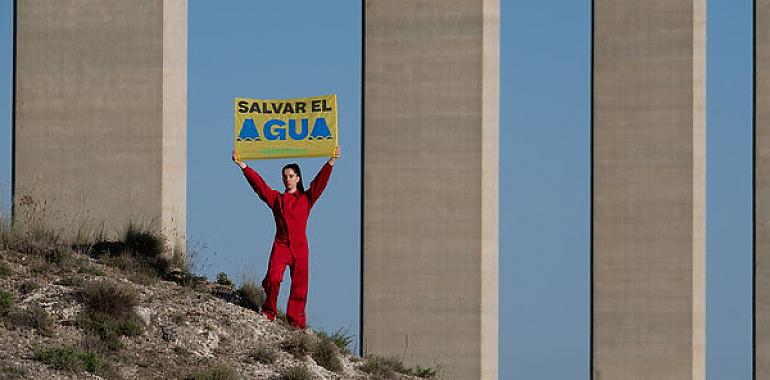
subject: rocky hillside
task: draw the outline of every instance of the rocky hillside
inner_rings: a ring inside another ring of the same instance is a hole
[[[259,302],[259,290],[250,283],[236,290],[224,274],[215,282],[209,282],[178,268],[154,253],[139,252],[157,243],[147,238],[94,244],[78,248],[71,245],[26,243],[0,231],[0,378],[21,379],[342,379],[407,379],[436,376],[434,369],[404,368],[398,359],[375,357],[360,358],[347,351],[352,338],[344,332],[328,333],[310,330],[292,330],[283,320],[269,321],[255,311]]]

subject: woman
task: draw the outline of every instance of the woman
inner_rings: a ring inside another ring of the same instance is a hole
[[[306,234],[307,221],[311,209],[320,196],[326,186],[336,160],[340,155],[338,146],[334,154],[322,168],[310,185],[309,189],[304,189],[300,169],[297,164],[288,164],[282,170],[282,177],[285,191],[281,193],[269,187],[257,172],[253,170],[240,160],[237,152],[233,151],[232,159],[243,171],[244,176],[257,194],[272,210],[276,226],[276,232],[269,261],[268,270],[262,284],[267,296],[262,308],[262,314],[271,321],[275,319],[277,312],[276,306],[280,286],[286,266],[290,267],[291,285],[286,314],[290,325],[303,330],[306,325],[305,307],[308,288],[308,246]]]

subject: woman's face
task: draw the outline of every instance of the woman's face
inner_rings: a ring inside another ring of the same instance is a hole
[[[282,177],[284,186],[287,191],[293,191],[297,186],[298,181],[299,183],[300,178],[294,170],[290,168],[286,168],[283,172]]]

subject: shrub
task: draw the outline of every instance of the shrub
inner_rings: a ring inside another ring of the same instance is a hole
[[[395,357],[383,357],[375,355],[366,355],[365,362],[360,368],[360,370],[376,377],[385,378],[397,378],[396,373],[425,378],[432,378],[436,376],[437,370],[429,367],[425,367],[417,366],[412,368],[404,366],[401,360]]]
[[[123,253],[115,255],[106,255],[100,258],[99,262],[105,265],[125,271],[133,270],[136,264],[132,257],[127,253]]]
[[[139,269],[129,274],[129,278],[132,282],[143,285],[148,286],[158,283],[161,278],[157,272],[152,268],[145,266],[140,266]]]
[[[38,305],[34,305],[26,309],[16,309],[8,311],[6,317],[14,326],[23,328],[26,327],[36,329],[42,336],[53,336],[53,323],[47,311]]]
[[[66,347],[57,347],[47,348],[33,347],[34,359],[52,366],[57,369],[74,371],[83,370],[105,377],[113,377],[114,373],[107,361],[94,353],[88,352]]]
[[[71,287],[80,287],[84,286],[85,282],[83,278],[78,276],[69,276],[71,277],[67,277],[63,278],[57,282],[55,283],[58,285],[66,286]]]
[[[7,380],[28,379],[29,371],[25,369],[12,366],[5,365],[5,366],[0,367],[0,374],[2,378]]]
[[[319,365],[333,372],[338,372],[342,370],[342,365],[338,353],[338,348],[334,342],[328,338],[320,338],[312,348],[312,357],[316,362]]]
[[[143,285],[150,285],[155,283],[161,278],[161,274],[146,257],[139,257],[131,255],[127,250],[120,254],[113,256],[105,256],[100,259],[100,263],[119,269],[127,274],[131,281]],[[164,260],[162,258],[158,260]]]
[[[184,313],[180,312],[177,312],[173,314],[172,318],[174,322],[178,325],[180,325],[186,322],[186,316]]]
[[[87,306],[90,310],[104,313],[115,316],[120,316],[132,312],[134,307],[138,305],[138,297],[136,291],[124,285],[119,285],[108,282],[94,282],[85,287],[82,292]]]
[[[13,307],[13,294],[5,290],[0,290],[0,311],[6,310],[9,309]]]
[[[317,332],[319,339],[327,339],[332,341],[341,351],[346,352],[350,352],[348,348],[353,341],[353,336],[348,330],[344,329],[339,329],[330,335],[323,330]]]
[[[7,277],[11,275],[13,273],[11,269],[8,264],[3,261],[0,261],[0,278]]]
[[[121,316],[113,316],[105,313],[90,311],[83,311],[78,316],[76,320],[77,326],[89,332],[100,336],[109,349],[115,351],[123,348],[123,344],[121,340],[121,336],[137,336],[142,334],[143,330],[143,324],[141,318],[133,312],[127,315]]]
[[[35,290],[35,289],[39,288],[39,286],[36,282],[29,280],[28,281],[24,281],[20,286],[19,288],[19,292],[23,294],[28,294]]]
[[[122,241],[101,241],[94,244],[91,248],[95,256],[99,256],[99,262],[117,268],[127,273],[132,281],[141,284],[148,285],[156,283],[170,270],[171,260],[166,256],[165,239],[160,232],[150,227],[140,225],[134,222],[128,222],[123,233]]]
[[[102,338],[111,350],[119,350],[123,345],[120,336],[137,336],[143,333],[143,323],[140,317],[135,313],[134,308],[138,302],[138,298],[134,290],[125,286],[120,286],[103,282],[89,284],[83,291],[86,307],[79,315],[76,321],[79,327],[89,332],[96,334]]]
[[[365,358],[365,362],[360,368],[360,370],[376,377],[387,378],[396,378],[396,372],[400,372],[404,370],[404,366],[400,360],[394,357],[383,357],[375,355],[367,355]]]
[[[113,350],[111,342],[104,339],[98,334],[92,331],[86,331],[80,340],[79,344],[79,348],[83,351],[91,352],[101,354],[107,354]]]
[[[216,283],[220,285],[227,286],[233,286],[233,282],[229,279],[228,275],[225,272],[221,272],[217,274],[216,279]]]
[[[277,358],[277,354],[275,350],[271,348],[264,345],[259,345],[249,351],[248,356],[249,359],[254,362],[258,362],[264,364],[271,364],[275,362]]]
[[[293,333],[288,339],[281,343],[281,348],[285,351],[290,353],[297,358],[301,358],[307,355],[311,350],[313,343],[312,338],[300,331],[299,332]]]
[[[74,371],[83,368],[83,362],[82,358],[88,357],[88,362],[94,362],[88,353],[79,351],[71,348],[60,347],[48,348],[42,348],[37,347],[33,348],[34,358],[39,361],[43,362],[57,369],[64,370],[72,370]]]
[[[412,367],[406,368],[401,373],[412,376],[416,377],[425,378],[433,378],[437,375],[437,370],[433,368],[429,367],[422,367],[418,365],[416,367]]]
[[[78,273],[91,275],[100,276],[104,276],[104,272],[103,272],[97,267],[93,265],[85,265],[80,267],[78,271]]]
[[[233,369],[228,366],[223,364],[220,364],[216,366],[208,369],[204,371],[199,372],[189,375],[184,379],[188,380],[233,380],[238,378],[237,374]]]
[[[137,256],[154,257],[162,257],[165,251],[165,240],[160,232],[153,229],[147,226],[140,226],[139,224],[130,221],[126,227],[123,236],[123,242],[128,250],[133,254]]]
[[[294,367],[289,367],[282,371],[281,376],[281,380],[307,380],[312,378],[311,374],[306,367],[302,366],[292,366]]]
[[[46,252],[44,256],[46,262],[53,264],[61,265],[69,261],[72,257],[72,253],[70,249],[66,247],[62,246],[56,246]]]
[[[242,306],[246,307],[253,310],[258,311],[264,302],[266,298],[263,288],[257,286],[254,280],[249,279],[244,281],[242,286],[238,290],[238,294],[240,295],[241,299]]]
[[[36,264],[31,268],[31,272],[36,275],[40,275],[44,274],[48,272],[52,269],[52,264],[46,261],[43,261]]]
[[[119,269],[127,274],[131,281],[145,285],[153,284],[162,278],[166,265],[157,263],[161,262],[165,262],[165,258],[160,257],[156,258],[140,256],[135,256],[128,251],[124,251],[116,255],[108,256],[104,256],[99,259],[100,263]]]

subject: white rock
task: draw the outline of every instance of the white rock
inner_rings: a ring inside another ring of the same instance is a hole
[[[151,309],[140,306],[135,307],[136,311],[136,312],[140,317],[145,324],[145,325],[149,325],[151,321],[151,317],[152,313]]]

